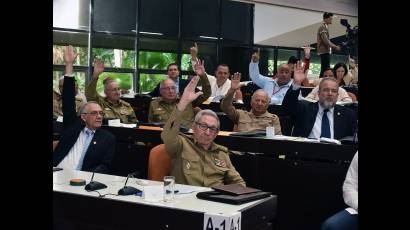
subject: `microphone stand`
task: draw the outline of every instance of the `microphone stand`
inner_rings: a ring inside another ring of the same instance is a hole
[[[104,184],[96,181],[93,181],[94,176],[95,172],[93,172],[90,182],[90,183],[85,186],[85,190],[88,191],[93,191],[106,188],[108,187]]]
[[[129,195],[138,194],[136,193],[142,192],[142,191],[138,189],[131,186],[126,186],[127,183],[129,178],[132,174],[128,174],[128,175],[123,188],[122,188],[118,191],[118,195],[124,195],[124,196]]]

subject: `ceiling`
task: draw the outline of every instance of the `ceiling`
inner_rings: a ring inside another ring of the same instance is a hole
[[[316,35],[318,27],[321,25],[323,12],[330,12],[334,13],[333,24],[329,26],[330,37],[333,38],[346,35],[346,28],[340,24],[340,19],[347,19],[349,24],[353,27],[358,25],[357,8],[357,0],[276,0],[252,0],[248,1],[244,0],[239,0],[242,2],[255,3],[254,38],[254,44],[273,46],[298,47],[308,44],[312,44],[316,43]]]

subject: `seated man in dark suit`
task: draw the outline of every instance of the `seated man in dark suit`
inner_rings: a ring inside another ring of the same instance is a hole
[[[338,82],[333,78],[323,78],[319,85],[319,101],[314,103],[303,100],[298,100],[301,84],[306,77],[302,67],[299,63],[295,68],[294,77],[294,81],[291,87],[287,92],[282,103],[283,108],[285,112],[290,115],[294,123],[294,127],[293,136],[298,136],[319,139],[317,138],[324,137],[335,139],[340,139],[349,136],[353,136],[356,129],[357,121],[355,113],[350,109],[336,104],[338,96]]]
[[[76,115],[75,106],[75,80],[73,76],[73,63],[77,55],[73,51],[73,47],[68,46],[64,55],[64,60],[66,64],[66,72],[64,78],[64,87],[62,96],[63,106],[63,123],[64,129],[61,134],[59,142],[53,154],[53,166],[57,167],[87,171],[102,173],[109,173],[111,162],[113,158],[115,150],[115,137],[106,130],[100,129],[104,113],[99,104],[95,102],[89,102],[83,105],[80,110],[81,119]]]
[[[190,81],[191,80],[185,80],[180,78],[180,70],[178,64],[174,63],[170,63],[167,68],[167,72],[168,78],[172,79],[175,83],[176,85],[176,89],[177,95],[182,95],[186,86],[187,86]],[[151,92],[149,94],[150,96],[155,97],[160,97],[160,84],[159,82],[155,89]]]

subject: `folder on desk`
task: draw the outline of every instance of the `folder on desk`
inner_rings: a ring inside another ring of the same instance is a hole
[[[238,184],[226,184],[228,185],[223,185],[213,186],[212,188],[217,191],[224,192],[233,195],[240,195],[258,192],[261,192],[261,190],[249,187],[245,187]]]
[[[240,195],[233,195],[225,193],[218,191],[209,191],[207,192],[200,192],[196,194],[197,198],[207,200],[224,203],[233,204],[237,205],[242,204],[256,200],[268,197],[272,194],[269,192],[258,192]]]
[[[248,187],[244,187],[240,185],[236,184],[232,184],[228,185],[224,185],[211,187],[216,191],[200,192],[196,194],[197,198],[207,200],[219,202],[223,203],[236,204],[241,204],[256,200],[270,196],[272,194],[269,192],[264,192],[258,189]]]

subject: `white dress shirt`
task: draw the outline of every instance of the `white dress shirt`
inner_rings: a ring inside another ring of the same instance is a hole
[[[309,138],[319,139],[321,134],[322,117],[324,112],[324,108],[318,103],[319,108],[317,113],[315,122],[312,130],[308,137]],[[334,118],[333,120],[334,107],[332,107],[327,113],[328,119],[329,121],[331,138],[334,139]]]
[[[77,169],[78,165],[79,165],[82,153],[84,147],[84,143],[86,139],[86,130],[89,129],[85,127],[80,133],[75,143],[63,160],[59,163],[57,167],[68,169],[73,169],[73,170]]]
[[[349,213],[354,214],[358,213],[358,151],[357,151],[352,160],[347,173],[346,176],[343,186],[343,194],[344,202],[350,207],[349,211],[348,208]],[[355,210],[350,210],[353,209]]]
[[[290,88],[293,82],[292,78],[287,84],[280,86],[279,86],[277,82],[277,78],[275,79],[261,75],[259,71],[259,67],[258,66],[259,62],[255,63],[252,60],[249,65],[249,74],[251,79],[254,83],[265,91],[271,97],[271,101],[270,104],[272,104],[281,105],[284,98],[288,89]]]

